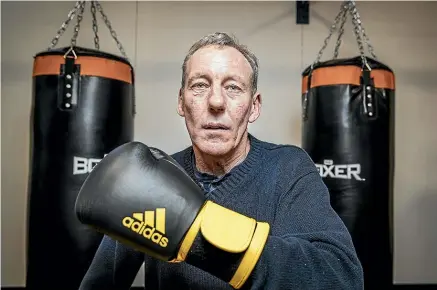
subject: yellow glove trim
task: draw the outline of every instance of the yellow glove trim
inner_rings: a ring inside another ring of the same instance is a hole
[[[238,289],[242,287],[249,277],[258,261],[263,249],[265,245],[269,234],[270,228],[269,224],[262,222],[258,222],[256,228],[256,229],[249,247],[244,255],[242,260],[240,264],[233,277],[229,283],[233,288]]]
[[[184,238],[176,258],[169,262],[177,263],[185,260],[191,247],[197,235],[200,231],[205,239],[214,246],[224,251],[232,253],[241,253],[245,252],[240,264],[229,283],[234,289],[240,289],[245,283],[255,267],[267,241],[270,230],[269,224],[264,222],[257,222],[253,219],[228,209],[208,200],[202,208]]]
[[[181,262],[185,260],[192,245],[200,229],[203,214],[204,214],[206,206],[206,203],[202,208],[189,229],[186,234],[182,243],[180,247],[176,258],[168,262],[177,263]]]
[[[203,236],[210,244],[224,251],[231,253],[241,253],[247,250],[251,242],[253,234],[255,230],[256,224],[255,220],[228,209],[212,202],[207,202],[205,205],[203,216],[201,223],[200,229]]]

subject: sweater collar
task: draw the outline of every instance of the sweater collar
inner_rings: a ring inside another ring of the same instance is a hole
[[[231,192],[246,178],[256,169],[257,162],[259,162],[261,155],[261,141],[260,141],[252,135],[250,134],[248,135],[251,146],[249,152],[244,161],[231,170],[226,176],[225,180],[223,180],[220,184],[212,193],[217,200],[221,199],[227,193]],[[194,152],[192,146],[186,152],[184,158],[184,168],[194,181],[198,180],[195,175],[195,166],[193,162],[193,156]]]

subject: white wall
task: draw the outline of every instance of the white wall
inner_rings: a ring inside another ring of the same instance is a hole
[[[182,119],[175,113],[182,61],[190,45],[203,35],[217,31],[233,33],[256,53],[260,60],[261,69],[259,83],[264,99],[261,118],[250,128],[252,132],[263,140],[279,143],[300,144],[300,95],[302,70],[313,61],[339,8],[339,2],[311,2],[311,25],[295,25],[294,2],[170,2],[101,2],[136,69],[137,110],[135,134],[137,139],[171,153],[188,145],[189,141]],[[434,225],[437,215],[437,150],[436,120],[437,96],[437,26],[434,19],[437,2],[369,2],[357,3],[363,22],[380,60],[392,67],[396,74],[396,158],[394,234],[395,244],[395,283],[437,283],[437,230]],[[45,49],[75,2],[1,2],[2,50],[2,119],[2,286],[23,286],[25,282],[25,229],[29,136],[29,124],[31,96],[31,75],[34,54]],[[94,47],[89,12],[83,22],[78,42],[81,46]],[[341,56],[355,55],[357,51],[353,34],[347,25]],[[117,48],[102,23],[100,34],[102,50],[118,54]],[[58,46],[68,45],[73,23],[61,40]],[[332,57],[334,38],[325,53],[324,60]],[[135,285],[141,285],[141,279],[137,279]]]

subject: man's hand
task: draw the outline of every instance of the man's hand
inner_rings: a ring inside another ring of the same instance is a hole
[[[161,151],[138,142],[132,142],[123,145],[109,153],[92,171],[83,185],[78,196],[75,208],[78,219],[113,238],[158,259],[174,263],[185,261],[210,273],[227,282],[236,289],[242,287],[254,268],[262,252],[270,230],[269,225],[237,213],[205,199],[204,194],[183,169],[169,156]]]

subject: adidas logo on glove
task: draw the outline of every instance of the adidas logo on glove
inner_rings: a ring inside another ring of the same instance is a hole
[[[128,228],[147,239],[148,239],[162,247],[167,247],[168,239],[165,235],[165,208],[157,208],[156,211],[146,211],[143,213],[133,213],[132,217],[126,216],[122,221],[123,226]],[[154,218],[156,213],[156,219]]]

